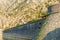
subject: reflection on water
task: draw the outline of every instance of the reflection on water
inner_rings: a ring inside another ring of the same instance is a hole
[[[60,28],[58,28],[48,33],[47,36],[42,40],[60,40]]]

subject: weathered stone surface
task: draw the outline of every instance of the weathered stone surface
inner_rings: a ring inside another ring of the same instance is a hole
[[[14,27],[18,24],[20,25],[25,24],[30,21],[32,21],[36,20],[41,19],[43,15],[42,14],[47,14],[48,8],[47,10],[48,5],[52,4],[51,5],[58,3],[58,1],[56,0],[52,0],[48,2],[48,0],[0,0],[0,22],[1,20],[0,24],[2,25],[0,25],[2,29],[8,29]],[[45,16],[46,15],[44,15],[44,16]],[[3,16],[3,17],[2,18],[2,16]]]
[[[49,7],[49,12],[54,13],[60,12],[60,3],[53,5]]]
[[[0,29],[0,40],[3,40],[3,31],[4,30]]]
[[[60,40],[59,37],[60,39],[60,4],[58,4],[51,7],[52,10],[49,12],[54,12],[52,14],[48,16],[43,26],[42,27],[39,38],[36,40]]]

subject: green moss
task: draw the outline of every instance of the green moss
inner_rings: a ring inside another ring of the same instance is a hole
[[[16,27],[20,26],[19,22],[18,24],[17,22]]]
[[[46,2],[45,5],[48,9],[49,5],[48,2],[47,4]]]
[[[32,21],[33,22],[37,20],[33,18]]]
[[[41,14],[41,15],[46,16],[49,14],[47,10],[44,14],[44,12],[42,13]]]
[[[42,28],[41,28],[39,33],[38,34],[36,38],[36,40],[40,40],[40,36],[43,29],[44,29],[47,22],[47,18],[42,26]]]

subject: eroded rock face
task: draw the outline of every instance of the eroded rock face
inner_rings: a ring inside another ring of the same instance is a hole
[[[44,13],[48,11],[46,5],[48,3],[49,3],[48,6],[49,4],[50,6],[50,2],[53,4],[52,2],[57,3],[59,2],[55,0],[56,1],[52,0],[54,1],[50,1],[49,2],[47,1],[49,0],[43,1],[45,0],[37,0],[39,1],[35,0],[0,0],[0,25],[2,29],[3,27],[3,29],[15,27],[17,25],[21,25],[26,23],[30,21],[41,19],[43,15],[42,16],[42,11]]]

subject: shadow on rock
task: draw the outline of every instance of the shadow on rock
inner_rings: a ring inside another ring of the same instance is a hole
[[[40,28],[44,22],[45,18],[43,19],[41,19],[33,22],[29,22],[26,24],[20,25],[20,26],[9,29],[3,31],[3,36],[5,40],[5,38],[8,39],[13,39],[16,40],[18,39],[21,40],[18,38],[22,38],[25,39],[23,38],[28,39],[32,39],[32,36],[33,38],[36,34],[37,36],[37,34],[40,29]]]
[[[58,28],[48,33],[47,36],[42,40],[60,40],[60,28]]]

